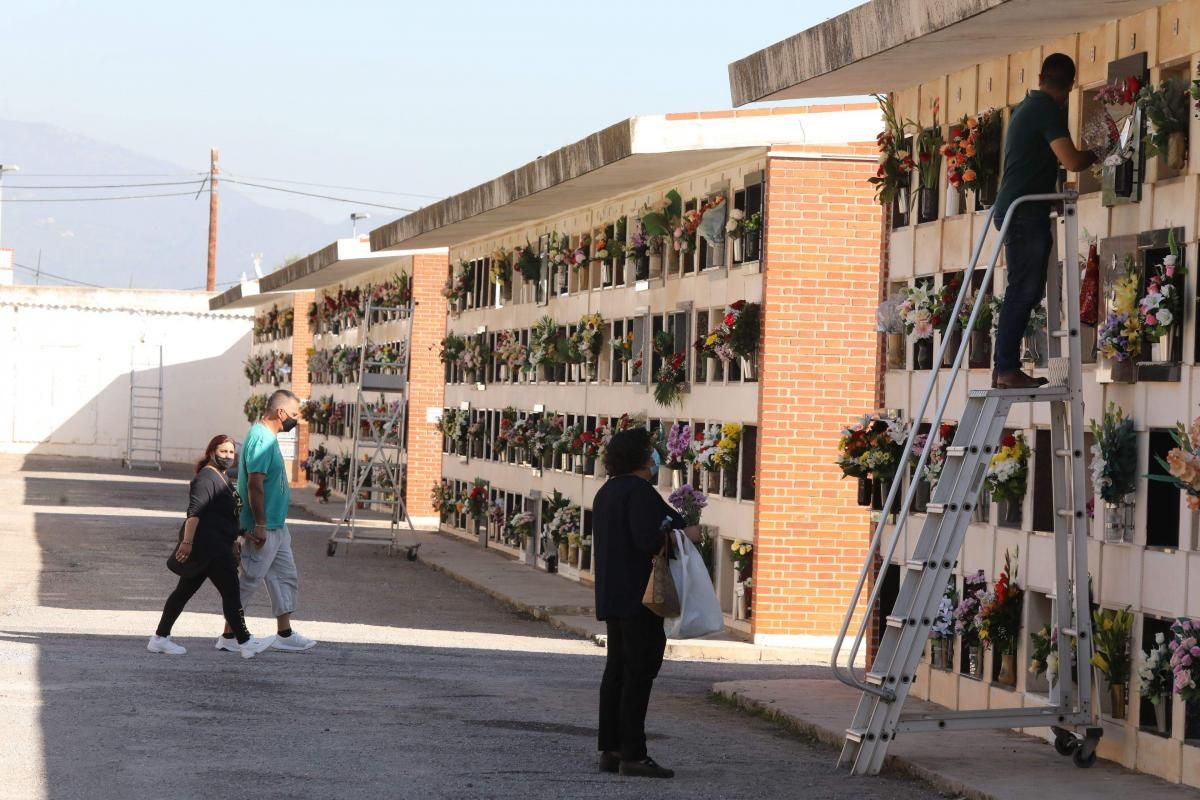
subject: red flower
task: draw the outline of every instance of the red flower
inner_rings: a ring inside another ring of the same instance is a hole
[[[736,320],[736,316],[733,314],[727,314],[723,319],[724,324],[728,327],[733,325]]]
[[[1005,434],[1001,440],[1001,446],[1006,447],[1014,447],[1017,442],[1015,436],[1012,434]]]
[[[948,441],[954,436],[955,427],[948,423],[942,423],[939,428],[939,435],[944,441]]]
[[[744,308],[746,304],[746,300],[738,300],[731,304],[730,303],[730,308],[736,311],[740,311]]]
[[[919,156],[921,163],[927,163],[931,161],[931,154],[926,151],[922,151]]]

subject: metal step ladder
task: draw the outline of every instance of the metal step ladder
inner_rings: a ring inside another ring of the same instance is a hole
[[[1080,339],[1077,193],[1022,196],[1008,210],[976,295],[981,298],[988,288],[1015,210],[1026,202],[1049,201],[1058,206],[1056,230],[1063,245],[1063,270],[1058,270],[1058,246],[1052,249],[1048,273],[1049,384],[1039,389],[971,390],[911,557],[906,559],[898,596],[886,622],[871,669],[860,677],[852,667],[867,634],[870,617],[879,600],[882,581],[875,581],[845,666],[840,661],[841,652],[868,578],[877,563],[890,564],[906,528],[917,486],[910,480],[885,547],[881,548],[902,481],[893,481],[833,652],[831,665],[838,680],[863,692],[838,762],[857,775],[875,774],[882,768],[889,744],[901,733],[993,728],[1051,727],[1059,754],[1072,755],[1077,766],[1091,766],[1101,731],[1093,713],[1091,676],[1092,635],[1088,591],[1088,532]],[[998,447],[1010,408],[1018,402],[1051,404],[1057,629],[1060,653],[1074,640],[1077,650],[1074,676],[1069,675],[1071,658],[1059,658],[1060,674],[1051,676],[1058,689],[1049,706],[902,714],[945,588],[952,576],[992,458]],[[931,430],[938,430],[967,351],[969,337],[963,337],[948,373],[932,372],[922,398],[912,415],[916,424],[924,420],[940,376],[943,386],[929,421]],[[980,235],[934,363],[942,364],[947,342],[952,336],[993,221],[993,208]],[[917,475],[927,462],[935,437],[928,436],[915,467]],[[899,463],[909,463],[918,429],[914,424]],[[976,302],[965,327],[972,331],[983,304]]]
[[[128,469],[152,469],[161,471],[163,419],[163,377],[162,346],[134,345],[131,351],[130,388],[126,454],[122,464]]]
[[[334,556],[339,543],[367,543],[387,546],[389,553],[396,547],[397,534],[402,521],[415,533],[402,497],[407,463],[406,438],[408,373],[412,328],[412,304],[402,307],[378,307],[368,301],[361,327],[359,370],[353,426],[354,433],[350,476],[344,511],[327,544],[327,555]],[[374,346],[396,341],[378,341],[380,325],[388,325],[393,331],[398,321],[403,331],[399,344],[402,351],[397,362],[386,361],[374,354]],[[361,528],[357,523],[359,510],[390,511],[390,526],[386,533],[376,528]],[[409,561],[416,558],[418,544],[407,547]]]

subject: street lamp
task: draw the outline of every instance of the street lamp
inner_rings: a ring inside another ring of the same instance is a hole
[[[353,212],[349,215],[352,222],[352,237],[357,239],[357,222],[360,220],[370,219],[370,214],[365,212]]]
[[[4,164],[0,163],[0,187],[2,187],[2,180],[4,173],[19,171],[20,167],[18,165],[10,164]],[[2,211],[2,191],[0,191],[0,211]],[[2,236],[0,236],[0,247],[3,246]]]

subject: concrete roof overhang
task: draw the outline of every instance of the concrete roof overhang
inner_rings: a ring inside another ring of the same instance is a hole
[[[760,101],[858,95],[908,88],[976,63],[1033,47],[1044,41],[1091,28],[1106,21],[1131,15],[1161,4],[1161,0],[941,0],[873,0],[728,65],[733,106]]]
[[[415,253],[411,251],[372,252],[365,235],[355,239],[341,239],[311,254],[265,276],[259,282],[261,291],[298,291],[326,287],[371,271],[392,266],[398,269],[401,259]]]
[[[288,298],[289,292],[260,292],[260,282],[256,280],[242,282],[209,299],[209,307],[211,311],[222,310],[234,310],[252,308]]]
[[[738,118],[732,111],[630,118],[550,153],[504,175],[433,204],[371,232],[371,246],[376,251],[398,248],[455,246],[549,218],[708,167],[766,151],[771,143],[846,143],[849,129],[862,128],[860,140],[871,139],[878,122],[878,112],[870,109],[831,113],[795,114]]]

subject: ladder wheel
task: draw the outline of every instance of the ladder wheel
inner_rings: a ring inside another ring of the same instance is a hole
[[[417,552],[419,545],[418,546],[408,547],[406,554],[406,559],[411,562],[415,562],[418,557],[418,552]]]
[[[1094,746],[1090,747],[1078,746],[1072,754],[1072,759],[1075,765],[1080,768],[1089,768],[1094,765],[1097,759],[1096,751]]]
[[[327,545],[327,556],[333,557],[336,553],[337,547],[337,543],[331,540]]]
[[[1078,750],[1080,742],[1076,737],[1068,733],[1061,733],[1056,735],[1054,742],[1054,748],[1058,754],[1065,757],[1070,756]]]

